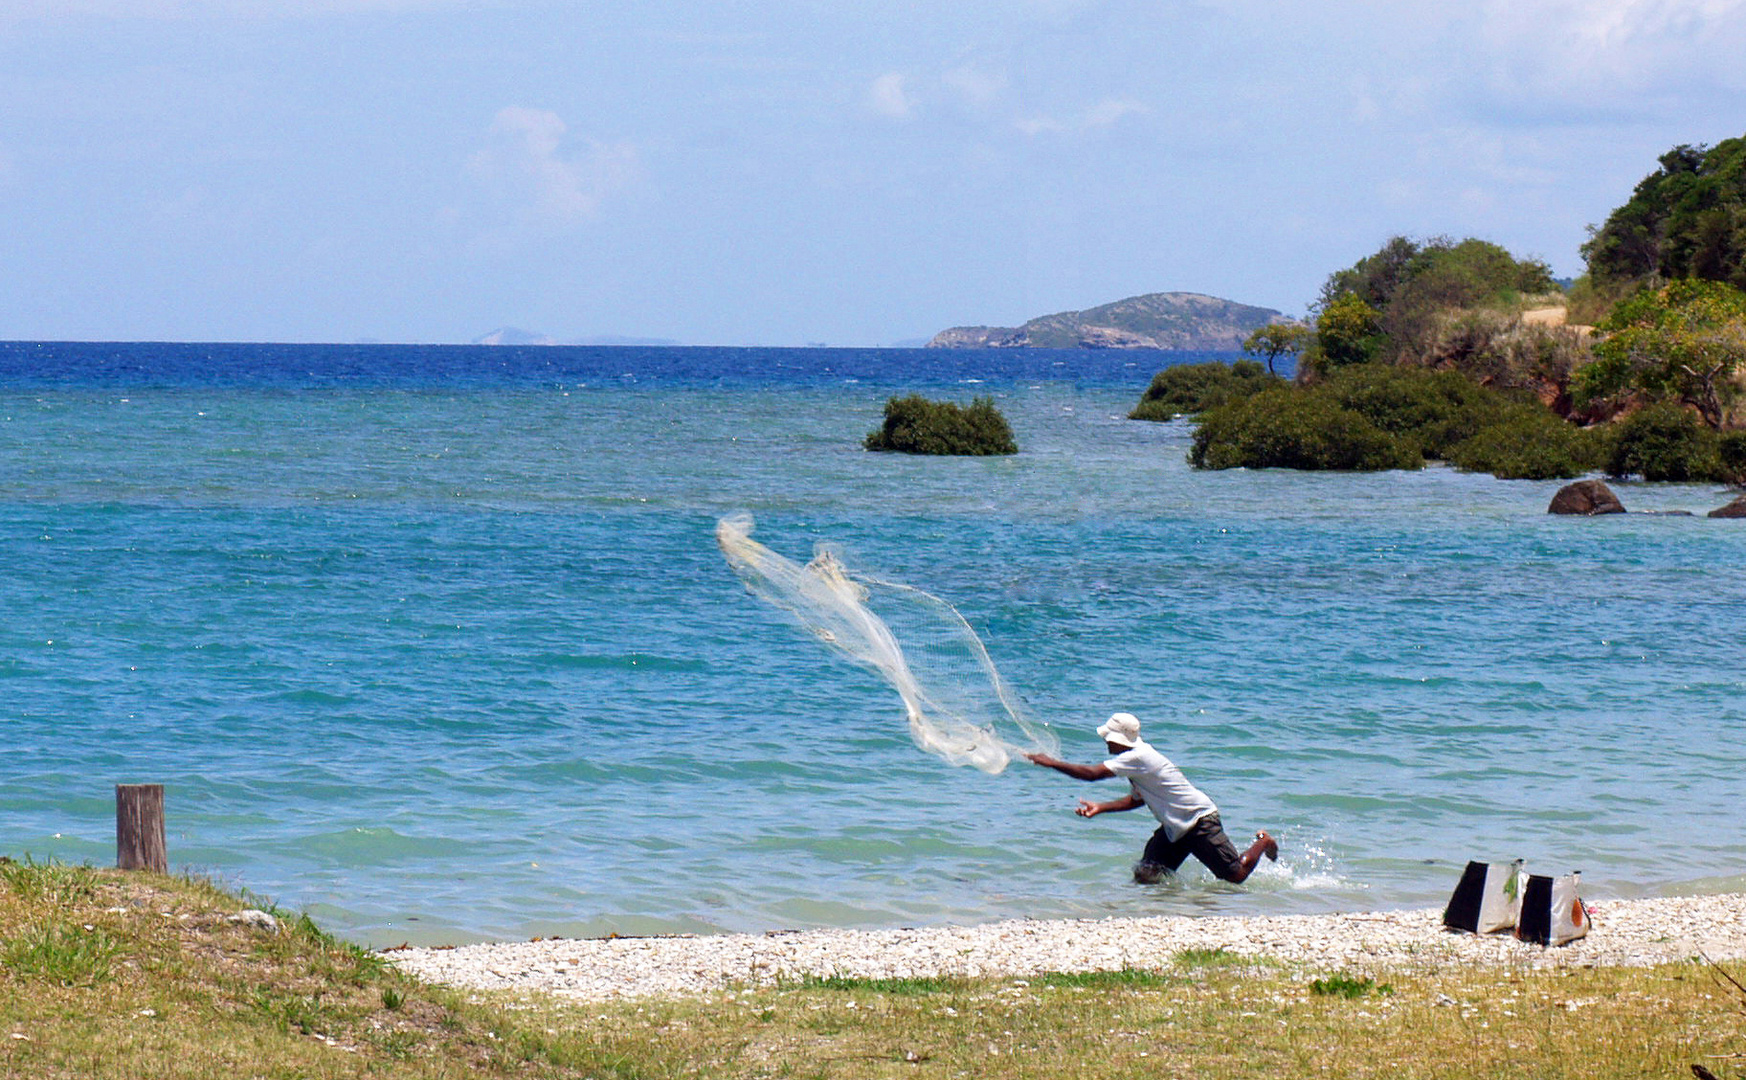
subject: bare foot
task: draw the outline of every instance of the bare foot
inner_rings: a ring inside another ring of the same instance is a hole
[[[1259,831],[1256,835],[1256,841],[1264,845],[1263,854],[1271,861],[1278,861],[1278,844],[1266,831]]]

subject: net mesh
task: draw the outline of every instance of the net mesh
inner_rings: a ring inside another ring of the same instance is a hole
[[[880,674],[904,701],[910,735],[917,746],[955,765],[970,765],[989,773],[1000,773],[1016,754],[1039,751],[1058,753],[1058,741],[1046,725],[1028,720],[998,673],[981,640],[953,606],[925,591],[851,571],[828,545],[819,544],[812,560],[803,566],[751,539],[751,515],[737,514],[719,520],[715,538],[729,564],[751,593],[787,612],[823,643]]]

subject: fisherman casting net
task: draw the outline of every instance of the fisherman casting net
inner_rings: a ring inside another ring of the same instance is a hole
[[[909,731],[917,746],[956,765],[968,764],[991,774],[1002,771],[1014,755],[1029,752],[1058,753],[1058,741],[1047,726],[1027,721],[974,631],[950,604],[922,590],[853,572],[823,543],[804,567],[751,539],[752,517],[742,513],[719,520],[715,537],[729,564],[751,593],[786,611],[823,643],[880,674],[900,695],[906,707]]]

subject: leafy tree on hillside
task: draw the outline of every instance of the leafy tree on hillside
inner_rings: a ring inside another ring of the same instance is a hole
[[[1658,169],[1638,183],[1629,202],[1615,210],[1581,249],[1597,288],[1614,290],[1641,283],[1653,285],[1687,276],[1726,282],[1746,289],[1746,137],[1723,140],[1714,147],[1679,145],[1661,156]]]
[[[1746,373],[1746,292],[1726,283],[1686,278],[1655,289],[1645,289],[1619,304],[1599,329],[1607,334],[1593,349],[1597,359],[1576,372],[1573,389],[1579,405],[1617,404],[1633,394],[1652,401],[1672,400],[1694,407],[1712,430],[1721,428],[1742,391],[1737,378]]]
[[[1420,254],[1420,245],[1402,236],[1390,237],[1377,252],[1360,260],[1351,267],[1332,273],[1325,282],[1315,307],[1317,311],[1324,310],[1343,295],[1352,295],[1374,308],[1380,309],[1387,306],[1400,286],[1412,275],[1414,265]]]
[[[1527,298],[1559,291],[1546,264],[1536,259],[1517,259],[1501,246],[1473,238],[1456,241],[1443,236],[1422,243],[1394,236],[1375,253],[1328,277],[1317,305],[1317,342],[1307,353],[1305,366],[1312,375],[1350,363],[1372,360],[1430,366],[1461,366],[1466,358],[1492,355],[1519,329],[1516,315]],[[1462,317],[1477,312],[1489,313],[1484,321]],[[1359,317],[1367,308],[1371,314],[1368,328]],[[1483,327],[1483,340],[1475,340],[1474,330]]]
[[[1356,294],[1348,292],[1340,294],[1321,308],[1316,321],[1316,336],[1307,353],[1305,367],[1313,373],[1324,375],[1333,369],[1373,361],[1381,348],[1382,340],[1378,310]]]
[[[1354,295],[1379,311],[1387,311],[1402,301],[1428,300],[1455,308],[1513,301],[1518,295],[1553,292],[1558,288],[1548,265],[1537,259],[1517,259],[1499,245],[1473,238],[1458,241],[1442,236],[1420,243],[1398,235],[1388,240],[1378,252],[1328,277],[1317,306],[1323,310],[1341,295]]]

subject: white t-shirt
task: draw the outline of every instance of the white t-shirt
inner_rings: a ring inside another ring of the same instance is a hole
[[[1134,747],[1103,763],[1116,776],[1128,779],[1132,787],[1164,827],[1169,838],[1176,841],[1205,815],[1216,812],[1216,805],[1202,792],[1191,784],[1174,764],[1143,740]]]

